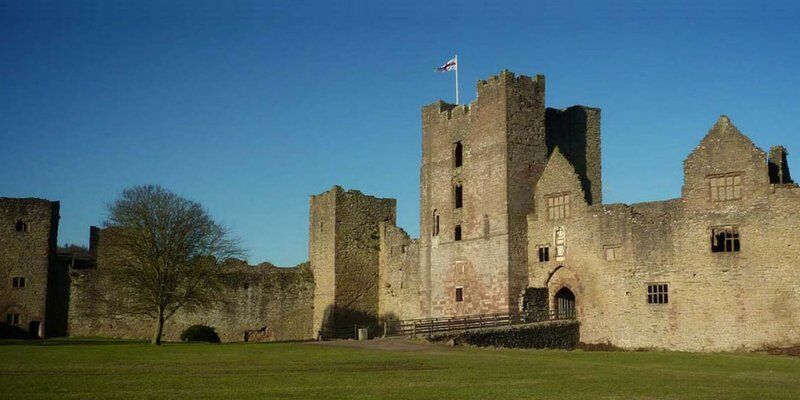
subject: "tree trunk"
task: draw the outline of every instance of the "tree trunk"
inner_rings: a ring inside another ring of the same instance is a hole
[[[159,306],[158,310],[155,334],[152,339],[151,343],[152,345],[161,346],[161,339],[163,331],[164,319],[164,311],[163,307]]]

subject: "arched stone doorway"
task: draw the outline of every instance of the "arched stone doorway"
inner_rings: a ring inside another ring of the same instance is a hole
[[[554,302],[556,315],[559,319],[572,319],[576,318],[576,299],[574,293],[566,287],[563,287],[557,291],[554,298]]]

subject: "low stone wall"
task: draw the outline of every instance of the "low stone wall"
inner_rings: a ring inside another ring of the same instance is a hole
[[[545,349],[573,349],[578,345],[580,333],[579,334],[580,323],[576,321],[560,321],[556,322],[545,322],[529,324],[475,329],[458,332],[447,332],[432,334],[426,338],[431,342],[451,342],[455,345],[470,345],[484,347],[524,348]]]

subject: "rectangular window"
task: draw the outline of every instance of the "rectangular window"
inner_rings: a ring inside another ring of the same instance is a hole
[[[20,323],[20,314],[16,313],[8,313],[6,317],[6,323],[12,325],[19,325]]]
[[[455,301],[458,302],[462,302],[463,300],[463,287],[456,287],[455,290]]]
[[[561,194],[551,195],[546,197],[548,214],[548,220],[556,220],[565,218],[569,216],[570,210],[570,196],[567,192],[566,194]]]
[[[668,283],[659,283],[657,284],[648,284],[647,291],[647,304],[665,304],[669,302],[668,291]]]
[[[740,252],[740,234],[737,227],[733,226],[724,226],[722,227],[712,228],[711,247],[711,251],[715,253],[722,252]]]
[[[539,246],[538,249],[538,254],[539,262],[548,262],[549,260],[549,246]]]
[[[709,178],[710,197],[711,201],[718,201],[737,200],[742,198],[741,174],[737,173],[729,174],[710,176]]]
[[[25,277],[13,277],[12,280],[12,286],[15,288],[24,288],[26,285],[26,281]]]
[[[613,245],[611,246],[605,246],[604,251],[605,249],[605,259],[608,261],[614,261],[620,259],[621,255],[621,246],[617,245]]]
[[[462,239],[461,225],[456,225],[454,231],[454,240],[457,241],[461,241]]]
[[[462,208],[463,204],[463,188],[461,184],[455,186],[454,191],[454,204],[456,209],[458,209]]]

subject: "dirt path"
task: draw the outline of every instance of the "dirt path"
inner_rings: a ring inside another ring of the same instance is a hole
[[[305,342],[309,345],[347,347],[401,352],[436,351],[449,351],[453,348],[441,343],[431,343],[421,340],[413,340],[402,337],[391,337],[389,338],[381,338],[364,341],[352,340],[339,340],[312,342]]]

